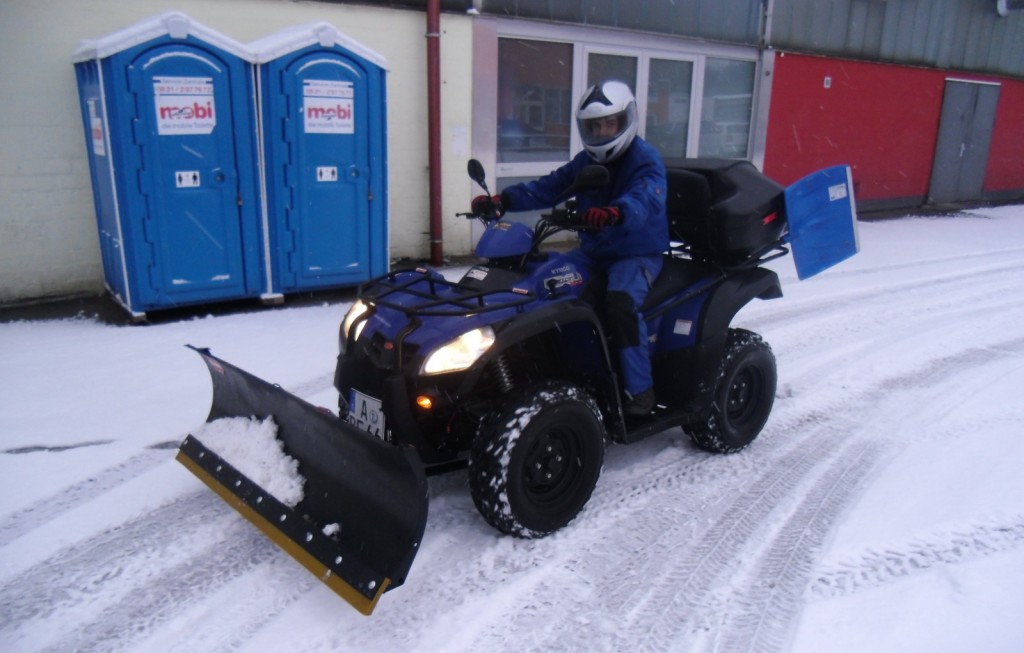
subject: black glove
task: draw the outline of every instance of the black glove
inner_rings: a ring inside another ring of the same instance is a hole
[[[471,210],[474,215],[487,217],[492,216],[499,218],[505,213],[505,207],[500,195],[489,196],[485,195],[480,195],[473,199],[471,205]]]
[[[594,207],[585,211],[580,218],[580,222],[584,225],[591,228],[599,230],[618,224],[621,220],[621,215],[620,210],[616,207]]]

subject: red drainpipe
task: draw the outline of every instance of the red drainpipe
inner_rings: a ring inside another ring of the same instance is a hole
[[[441,190],[441,158],[440,61],[440,0],[427,0],[427,62],[428,118],[429,207],[430,223],[430,265],[440,266],[443,261],[443,240]]]

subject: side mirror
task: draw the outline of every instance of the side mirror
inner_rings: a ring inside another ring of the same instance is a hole
[[[469,159],[467,166],[467,171],[470,178],[487,191],[486,181],[485,180],[486,175],[482,164],[477,159]]]
[[[581,190],[590,190],[606,186],[610,179],[610,173],[604,166],[596,165],[587,165],[579,174],[574,182],[573,187],[575,193]]]
[[[572,197],[581,191],[592,190],[605,186],[610,181],[610,173],[604,166],[596,165],[588,165],[581,170],[571,186],[564,191],[560,196],[562,198]]]

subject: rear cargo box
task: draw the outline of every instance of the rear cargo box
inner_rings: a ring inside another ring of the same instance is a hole
[[[666,161],[668,180],[667,210],[673,237],[686,243],[696,257],[728,264],[739,262],[760,252],[780,238],[786,226],[783,187],[762,174],[750,162],[725,159],[679,159]]]

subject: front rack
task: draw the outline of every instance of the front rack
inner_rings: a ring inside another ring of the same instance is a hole
[[[466,316],[513,308],[521,312],[525,304],[535,301],[535,293],[525,289],[469,290],[456,283],[433,275],[421,268],[395,271],[367,282],[360,287],[359,297],[378,305],[401,312],[410,317],[431,316],[451,317]],[[395,301],[398,297],[415,299],[412,304]],[[407,279],[398,277],[412,275]]]

